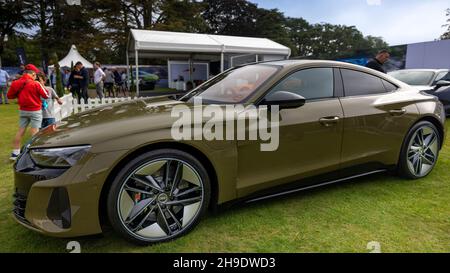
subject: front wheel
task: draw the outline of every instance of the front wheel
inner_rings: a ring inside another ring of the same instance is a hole
[[[145,153],[128,163],[117,176],[112,185],[108,197],[108,217],[114,229],[128,240],[134,243],[144,245],[152,243],[159,243],[179,237],[185,234],[197,224],[201,216],[207,209],[210,197],[210,182],[206,170],[198,160],[189,154],[181,151],[169,149],[163,149]]]
[[[399,164],[399,174],[407,178],[413,179],[417,179],[425,177],[432,171],[436,164],[438,159],[440,148],[440,135],[435,125],[427,121],[422,121],[413,126],[409,132],[406,138],[402,148]]]

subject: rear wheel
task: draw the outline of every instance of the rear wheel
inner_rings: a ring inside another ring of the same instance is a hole
[[[432,171],[436,164],[439,155],[440,147],[440,135],[435,125],[427,121],[422,121],[413,126],[409,132],[406,138],[402,148],[399,165],[399,174],[405,177],[413,179],[417,179],[425,177]]]
[[[192,156],[184,152],[170,149],[162,149],[143,154],[126,165],[115,179],[108,195],[108,215],[113,228],[128,240],[138,244],[159,243],[179,237],[185,234],[195,226],[208,207],[210,196],[210,182],[206,171],[200,162]]]

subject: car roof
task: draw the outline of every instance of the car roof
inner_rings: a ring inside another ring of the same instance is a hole
[[[286,67],[291,66],[307,65],[314,64],[326,65],[337,66],[344,66],[348,65],[351,66],[355,66],[355,65],[343,62],[334,61],[328,60],[315,60],[303,59],[301,60],[290,59],[286,60],[271,61],[263,62],[258,62],[261,64],[266,64],[277,65]]]
[[[283,60],[262,62],[247,64],[248,65],[259,65],[257,64],[266,65],[274,65],[281,66],[285,69],[293,69],[311,66],[326,67],[335,67],[347,69],[354,70],[371,74],[379,77],[383,79],[394,83],[398,86],[403,87],[407,86],[406,84],[384,73],[359,65],[344,62],[327,60],[315,60],[303,59],[299,60],[293,59]]]
[[[327,60],[309,60],[305,59],[299,60],[292,59],[288,60],[273,61],[254,63],[259,64],[276,65],[281,66],[284,68],[290,68],[306,66],[313,66],[336,67],[349,69],[356,70],[376,75],[383,77],[386,77],[386,74],[363,66],[344,62]]]
[[[433,72],[437,73],[442,72],[450,72],[450,69],[401,69],[403,70],[390,71],[393,72],[397,72],[395,71],[404,72]]]

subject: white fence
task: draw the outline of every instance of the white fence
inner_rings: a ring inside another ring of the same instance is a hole
[[[78,100],[71,95],[73,94],[69,94],[62,97],[63,104],[61,106],[57,103],[54,104],[54,112],[56,120],[59,121],[64,118],[72,114],[81,112],[98,107],[103,105],[107,105],[115,103],[133,100],[142,98],[140,97],[133,97],[135,98],[130,97],[110,98],[103,98],[102,100],[98,99],[89,99],[86,104],[82,98],[80,103],[78,103]]]

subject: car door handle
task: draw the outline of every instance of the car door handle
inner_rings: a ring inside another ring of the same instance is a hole
[[[390,115],[395,116],[400,116],[405,114],[406,113],[406,109],[402,108],[403,109],[397,109],[389,110]]]
[[[338,123],[340,119],[339,117],[335,116],[333,117],[324,117],[319,119],[319,122],[326,127],[329,127],[334,125]]]

